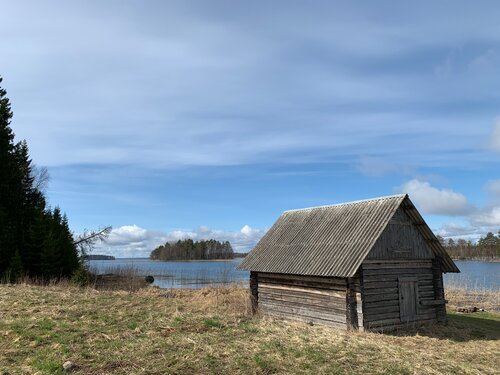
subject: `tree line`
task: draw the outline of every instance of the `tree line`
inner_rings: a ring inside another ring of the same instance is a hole
[[[451,257],[457,259],[473,259],[477,258],[484,259],[496,259],[500,258],[500,229],[497,235],[489,231],[485,236],[480,238],[477,243],[473,243],[470,240],[460,239],[455,240],[451,238],[447,239],[447,240],[440,236],[436,236]]]
[[[213,239],[208,240],[194,241],[190,238],[185,240],[180,240],[174,243],[170,243],[168,242],[158,247],[151,252],[150,259],[157,260],[202,260],[225,259],[234,259],[234,253],[230,242],[220,242]]]
[[[78,250],[69,227],[67,218],[58,207],[52,208],[48,206],[43,191],[43,184],[47,179],[46,170],[37,170],[29,154],[28,146],[26,141],[14,142],[14,134],[10,126],[13,115],[10,102],[4,89],[0,85],[0,279],[13,281],[24,275],[32,277],[52,278],[69,277],[80,267],[80,260]]]

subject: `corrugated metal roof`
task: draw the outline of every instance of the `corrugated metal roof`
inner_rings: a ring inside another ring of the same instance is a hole
[[[238,268],[252,271],[276,273],[338,277],[352,277],[360,266],[398,208],[402,206],[414,222],[435,254],[443,258],[443,271],[448,272],[460,272],[457,268],[409,199],[407,195],[391,196],[332,205],[285,211],[252,251],[247,255]]]

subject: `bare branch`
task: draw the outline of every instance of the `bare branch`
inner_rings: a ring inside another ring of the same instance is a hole
[[[33,185],[35,189],[41,192],[45,191],[48,185],[50,178],[50,176],[47,167],[41,166],[43,167],[41,167],[34,165],[32,171],[32,176],[34,179]]]
[[[90,252],[92,251],[96,243],[103,241],[108,237],[111,232],[112,228],[113,227],[109,226],[104,228],[100,228],[96,230],[89,231],[85,231],[81,234],[76,237],[73,243],[79,250],[81,256],[84,257]]]

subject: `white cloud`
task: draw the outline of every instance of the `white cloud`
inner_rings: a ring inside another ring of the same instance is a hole
[[[436,231],[436,234],[441,236],[445,238],[461,238],[466,239],[477,240],[480,236],[484,234],[480,228],[476,226],[465,224],[448,223],[448,224],[443,225],[440,229]]]
[[[500,152],[500,118],[498,118],[494,126],[493,131],[491,135],[490,144],[493,150]]]
[[[409,194],[410,197],[424,213],[441,215],[454,216],[468,215],[474,211],[474,207],[468,202],[465,196],[450,189],[439,189],[430,185],[430,183],[416,179],[414,179],[407,182],[400,187],[401,192]]]
[[[112,230],[105,242],[96,247],[93,253],[98,254],[102,253],[116,256],[117,257],[148,257],[151,251],[156,247],[167,242],[175,242],[179,240],[190,238],[194,240],[211,239],[215,239],[221,241],[229,241],[236,252],[245,252],[251,250],[265,233],[267,229],[259,229],[253,228],[248,225],[244,225],[240,231],[231,231],[215,230],[206,226],[202,226],[192,231],[176,230],[168,232],[144,229],[136,225],[127,225]]]
[[[472,217],[472,222],[478,226],[489,227],[491,230],[497,232],[500,227],[500,206],[496,206],[487,208]]]
[[[485,189],[490,195],[489,200],[486,205],[474,209],[469,212],[465,211],[463,215],[466,224],[446,223],[442,225],[440,229],[435,232],[444,237],[460,238],[476,240],[483,236],[488,232],[492,232],[497,233],[500,228],[500,180],[491,180],[486,184]]]

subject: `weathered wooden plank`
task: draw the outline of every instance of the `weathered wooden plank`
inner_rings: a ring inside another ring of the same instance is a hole
[[[365,265],[372,264],[379,264],[384,263],[382,264],[401,263],[426,263],[428,260],[420,259],[365,259],[362,264],[364,269]],[[430,263],[431,262],[432,264],[432,260],[429,260]]]
[[[340,291],[320,289],[299,287],[279,284],[275,284],[261,283],[259,286],[259,290],[265,290],[269,292],[280,293],[293,293],[298,295],[309,296],[315,295],[316,296],[330,297],[339,298],[344,298],[346,294],[346,290]]]
[[[268,278],[259,278],[260,282],[268,284],[274,284],[292,286],[298,286],[324,290],[334,290],[341,291],[346,289],[346,285],[339,285],[326,283],[306,281],[299,280],[295,281],[289,280],[281,280]]]
[[[370,322],[370,324],[377,324],[381,321],[391,320],[398,320],[404,323],[407,322],[399,317],[399,312],[395,312],[373,315],[368,315],[365,311],[366,320]],[[425,313],[419,313],[412,318],[414,319],[409,319],[408,322],[414,322],[422,320],[435,319],[436,315],[434,311],[430,311]]]
[[[346,283],[341,281],[333,281],[333,282],[325,278],[317,278],[309,280],[307,280],[300,278],[294,279],[296,278],[286,278],[278,277],[264,276],[260,276],[261,279],[266,280],[270,280],[282,283],[294,283],[298,282],[303,283],[308,283],[312,285],[317,285],[322,284],[320,285],[342,286],[346,286]]]
[[[432,265],[431,261],[423,261],[419,262],[409,262],[387,263],[373,263],[364,264],[363,270],[370,270],[393,269],[400,269],[402,270],[418,268],[430,269]]]
[[[385,305],[374,307],[370,307],[365,309],[365,315],[370,316],[375,315],[381,313],[398,312],[399,314],[400,307],[399,309],[399,304],[393,304],[389,305]]]
[[[368,277],[374,275],[385,275],[400,274],[409,275],[428,274],[432,276],[432,270],[429,268],[412,268],[404,269],[404,272],[400,269],[389,268],[387,269],[369,269],[365,270],[363,269],[364,276]]]
[[[379,307],[390,306],[397,306],[399,309],[399,300],[397,296],[392,300],[387,300],[379,301],[381,300],[367,301],[365,299],[365,309],[375,308]]]
[[[304,317],[321,319],[339,323],[346,323],[345,310],[342,315],[338,315],[333,313],[326,313],[305,308],[299,307],[292,307],[274,304],[267,302],[261,304],[263,314],[270,311],[271,312],[275,312],[284,313],[292,315],[299,315]]]
[[[364,291],[364,295],[367,296],[372,295],[387,294],[398,293],[398,287],[394,287],[392,288],[387,288],[369,289],[365,289]]]
[[[321,290],[309,288],[293,287],[282,285],[263,283],[259,283],[259,290],[263,290],[267,289],[274,290],[280,290],[284,292],[288,291],[308,293],[311,294],[323,295],[344,298],[345,296],[345,291]]]
[[[394,311],[386,313],[373,313],[369,310],[364,312],[365,317],[365,321],[366,320],[370,322],[383,320],[390,319],[400,319],[400,313],[399,309],[396,311]]]
[[[434,287],[432,285],[424,284],[419,283],[419,291],[420,291],[424,292],[423,291],[427,292],[430,291],[434,292]]]
[[[345,305],[345,295],[343,298],[339,297],[314,294],[307,293],[300,293],[289,291],[284,292],[279,290],[271,289],[260,289],[260,296],[266,296],[270,298],[281,299],[288,299],[292,301],[302,302],[303,301],[309,301],[312,303],[322,304],[341,305]]]
[[[299,300],[291,298],[274,298],[268,295],[260,295],[260,302],[268,302],[272,303],[279,304],[294,306],[301,306],[315,308],[327,311],[339,311],[340,313],[346,310],[345,301],[343,306],[339,305],[324,303],[319,303],[315,301],[305,300]]]
[[[372,302],[384,301],[395,300],[399,300],[399,296],[396,292],[391,294],[369,295],[365,295],[363,299],[365,300],[363,301],[367,303]]]
[[[363,286],[368,283],[375,282],[396,282],[398,281],[398,277],[402,275],[405,275],[405,273],[400,274],[396,273],[394,274],[390,274],[370,275],[366,275]],[[415,275],[418,277],[419,282],[421,281],[428,280],[432,281],[433,278],[431,274],[419,274]]]
[[[316,295],[310,298],[305,296],[300,296],[291,294],[287,294],[269,293],[260,291],[260,297],[264,297],[279,300],[284,300],[292,302],[303,303],[308,303],[320,305],[337,306],[344,306],[346,302],[345,297],[344,299],[336,298],[324,298],[324,296],[320,296],[318,299]]]
[[[270,306],[277,311],[281,311],[285,309],[290,309],[297,312],[297,309],[302,309],[299,311],[308,311],[312,314],[318,314],[326,316],[324,317],[335,316],[339,316],[345,318],[346,313],[346,309],[334,308],[330,308],[319,306],[315,306],[307,304],[294,304],[292,303],[265,299],[261,301],[261,305],[269,307]]]
[[[426,297],[434,297],[434,291],[432,290],[430,291],[419,291],[419,295],[421,298]]]
[[[403,327],[407,325],[417,324],[417,325],[424,322],[428,323],[429,322],[436,322],[436,315],[431,313],[429,314],[419,314],[416,320],[406,322],[402,321],[398,318],[390,318],[374,320],[374,319],[369,320],[367,324],[370,329],[377,327],[388,326],[396,326]]]
[[[284,280],[314,282],[336,285],[347,286],[346,278],[337,278],[314,276],[292,275],[285,274],[263,273],[259,273],[259,278],[264,278]]]
[[[340,303],[337,301],[322,301],[305,299],[299,300],[293,297],[283,296],[279,296],[266,294],[262,294],[258,297],[262,300],[272,301],[275,303],[280,303],[294,305],[317,306],[318,308],[331,309],[337,309],[345,311],[346,307],[346,301]]]
[[[429,319],[427,320],[422,320],[414,322],[403,323],[395,324],[397,323],[392,323],[380,325],[373,325],[369,327],[369,330],[375,332],[389,332],[395,330],[413,329],[420,326],[425,325],[436,323],[436,319]]]
[[[364,291],[366,291],[370,289],[388,288],[392,288],[396,287],[396,289],[398,285],[397,281],[380,282],[368,281],[364,283]]]

